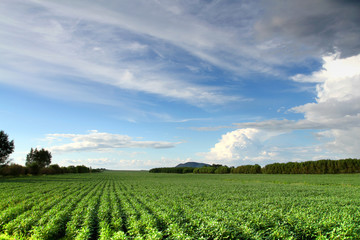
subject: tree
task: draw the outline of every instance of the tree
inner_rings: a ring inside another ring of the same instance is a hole
[[[10,162],[8,159],[9,155],[14,151],[14,140],[10,141],[8,140],[8,136],[2,129],[0,132],[0,166],[2,165],[6,165]]]
[[[90,172],[88,167],[87,167],[83,165],[79,165],[77,166],[76,167],[76,172],[79,173],[89,173]]]
[[[32,147],[29,154],[27,154],[26,161],[26,166],[34,166],[34,164],[38,165],[40,169],[48,166],[50,165],[52,156],[50,152],[44,149],[39,150],[37,149],[33,150],[33,148]]]
[[[222,166],[218,167],[215,171],[216,174],[225,174],[230,173],[230,168],[226,166]]]

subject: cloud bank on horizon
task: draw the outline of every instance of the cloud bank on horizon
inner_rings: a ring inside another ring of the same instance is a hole
[[[55,129],[38,126],[44,134],[36,137],[50,149],[60,155],[58,161],[65,164],[75,161],[109,167],[115,164],[117,168],[134,168],[139,169],[166,165],[171,166],[181,161],[195,160],[234,165],[307,160],[325,158],[359,157],[360,111],[360,15],[360,3],[353,1],[324,0],[314,1],[184,1],[143,0],[121,1],[83,1],[4,0],[0,2],[0,84],[5,91],[15,94],[27,93],[45,100],[81,106],[97,106],[93,126],[86,126],[80,120],[80,107],[64,117],[67,123]],[[12,116],[20,114],[23,99],[0,109],[8,118],[3,124],[16,136],[22,136],[13,125]],[[158,141],[134,140],[134,136],[143,136],[137,129],[142,129],[147,139],[167,139]],[[28,142],[40,144],[27,133]],[[24,143],[20,148],[22,154],[30,146]],[[145,152],[133,154],[131,149],[140,149]],[[95,152],[99,155],[95,158],[88,157]],[[90,129],[99,129],[85,134]]]

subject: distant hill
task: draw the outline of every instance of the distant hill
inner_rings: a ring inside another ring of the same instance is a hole
[[[209,164],[204,163],[192,162],[188,162],[180,164],[179,163],[176,167],[176,168],[183,167],[192,167],[197,168],[205,166],[212,166]]]

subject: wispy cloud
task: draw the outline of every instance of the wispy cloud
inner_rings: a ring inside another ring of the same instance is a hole
[[[157,149],[166,148],[170,148],[174,147],[179,143],[160,141],[134,141],[130,136],[117,134],[105,133],[99,132],[95,130],[91,130],[88,134],[48,134],[46,139],[51,142],[52,147],[48,148],[52,151],[58,153],[74,152],[85,151],[99,151],[111,149],[126,148],[153,148]],[[68,141],[70,139],[71,143],[66,143],[59,145],[54,146],[54,142]]]
[[[179,2],[157,1],[108,1],[106,5],[99,1],[64,1],[60,2],[38,1],[4,0],[2,4],[2,11],[0,51],[3,59],[0,70],[15,75],[14,72],[29,76],[29,82],[36,78],[45,86],[52,84],[59,91],[66,91],[66,84],[56,83],[65,79],[76,89],[80,89],[84,86],[96,88],[90,84],[98,84],[115,87],[120,90],[140,92],[182,101],[199,106],[210,104],[224,104],[229,102],[242,100],[242,96],[230,96],[223,87],[198,84],[192,80],[195,76],[191,73],[180,78],[175,76],[176,69],[183,69],[192,64],[192,69],[200,68],[203,61],[241,76],[259,72],[275,75],[282,74],[278,64],[294,63],[297,56],[299,65],[306,58],[319,57],[324,53],[320,43],[308,51],[302,50],[310,45],[309,41],[315,39],[322,43],[329,40],[343,52],[358,47],[357,41],[344,43],[336,30],[355,39],[358,26],[353,24],[357,17],[354,13],[354,6],[345,4],[339,9],[336,4],[319,1],[315,4],[311,0],[301,4],[287,3],[286,8],[296,13],[298,8],[308,9],[306,3],[312,3],[313,8],[304,16],[295,14],[292,20],[287,11],[280,11],[280,2],[276,1],[268,8],[268,3],[260,1],[248,2],[208,2],[196,1],[190,5]],[[340,25],[329,25],[325,22],[314,21],[321,27],[329,29],[326,34],[319,37],[313,24],[296,24],[304,22],[308,17],[318,16],[324,18],[335,14],[344,18]],[[8,84],[20,86],[25,80],[13,77],[11,81],[1,79]],[[179,64],[171,61],[175,56]],[[83,96],[84,100],[89,100],[89,96]],[[23,16],[27,16],[27,21],[23,21]],[[297,49],[295,53],[289,49]],[[298,56],[305,52],[302,58]],[[98,99],[107,96],[103,94]]]
[[[223,116],[217,123],[222,126],[195,128],[202,131],[229,129],[212,152],[213,159],[220,159],[222,155],[238,159],[264,159],[283,155],[291,148],[273,149],[267,148],[268,141],[284,133],[307,129],[315,132],[321,146],[313,150],[320,156],[326,156],[327,150],[339,153],[344,149],[350,153],[357,154],[360,110],[359,80],[360,24],[360,4],[356,1],[305,0],[301,1],[264,0],[250,1],[171,1],[164,0],[90,1],[1,0],[0,5],[0,84],[23,89],[55,99],[110,105],[112,118],[133,122],[151,120],[161,122],[187,122],[196,120],[214,119],[223,114],[229,116],[229,109],[239,110],[239,105],[246,103],[257,108],[249,99],[261,104],[257,88],[264,94],[264,99],[270,97],[265,86],[271,81],[275,88],[283,88],[285,81],[292,92],[301,91],[310,86],[317,98],[306,104],[303,100],[280,96],[278,102],[295,102],[294,107],[287,105],[287,112],[302,114],[303,118],[293,120],[278,112],[278,119],[269,119],[266,115],[257,114],[265,121],[247,122],[234,119],[231,126]],[[52,146],[54,151],[96,151],[120,148],[150,148],[173,147],[178,143],[155,141],[136,141],[125,135],[93,132],[88,134],[72,135],[48,135],[56,140],[63,139],[62,144]],[[238,146],[239,142],[252,143],[247,155],[240,154]],[[256,140],[261,134],[270,134],[267,141]],[[200,108],[201,114],[192,114]],[[206,114],[202,114],[202,109],[209,110]],[[301,152],[301,147],[293,151]]]
[[[68,91],[66,85],[71,84],[76,89],[84,90],[84,86],[90,89],[98,88],[92,85],[95,84],[114,87],[120,90],[140,92],[182,101],[199,106],[203,106],[207,104],[223,104],[228,102],[242,100],[237,96],[228,96],[222,93],[224,89],[220,87],[200,85],[192,82],[189,74],[188,79],[180,79],[166,70],[169,66],[167,59],[157,56],[157,52],[167,52],[173,47],[165,42],[166,47],[165,51],[161,50],[162,44],[155,43],[152,39],[143,34],[153,35],[163,41],[170,41],[165,37],[175,33],[174,27],[167,23],[163,28],[160,23],[165,19],[154,19],[146,20],[146,15],[140,18],[134,13],[125,11],[130,4],[124,4],[120,11],[115,11],[101,7],[94,3],[90,4],[82,2],[71,5],[38,1],[20,2],[21,7],[18,12],[28,16],[29,21],[24,22],[11,13],[3,10],[2,15],[10,20],[1,23],[2,29],[1,36],[0,51],[6,59],[0,67],[0,70],[8,76],[13,76],[10,82],[6,77],[0,80],[5,83],[42,92],[48,92],[50,87],[37,88],[24,85],[24,78],[17,77],[21,74],[27,77],[27,82],[33,86],[51,86],[58,91]],[[171,30],[171,34],[165,36],[159,35],[165,29]],[[38,84],[32,84],[33,79],[37,79]],[[178,39],[182,34],[177,34],[173,38]],[[174,54],[183,54],[177,50]],[[149,21],[145,26],[143,21]],[[84,96],[85,100],[92,99]],[[73,12],[77,7],[79,11]]]
[[[60,161],[59,160],[59,164],[63,166],[76,165],[82,165],[91,166],[94,168],[104,168],[116,170],[143,170],[157,167],[161,166],[168,167],[172,167],[176,165],[181,162],[190,161],[192,159],[168,158],[164,157],[160,157],[155,159],[148,159],[150,158],[143,159],[135,157],[128,158],[124,158],[121,156],[115,157],[117,158],[111,157],[102,157],[96,158],[92,157],[86,158],[66,158]]]

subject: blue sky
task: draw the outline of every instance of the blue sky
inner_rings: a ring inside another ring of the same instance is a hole
[[[359,158],[360,110],[360,29],[359,4],[355,1],[277,1],[165,1],[161,0],[101,1],[84,1],[1,0],[0,8],[0,126],[15,142],[15,151],[11,156],[15,163],[24,164],[29,148],[46,148],[52,152],[53,162],[63,166],[81,164],[112,169],[143,169],[172,166],[189,161],[225,164],[229,166],[324,159]]]

